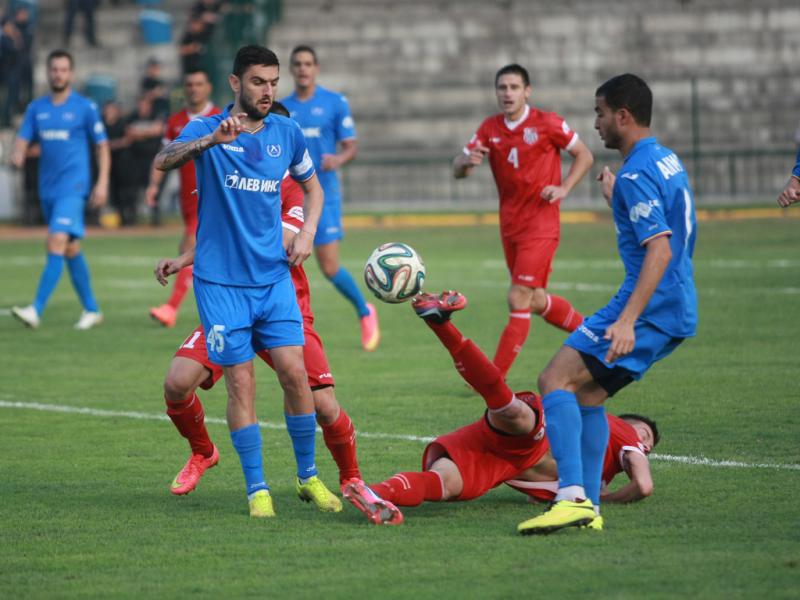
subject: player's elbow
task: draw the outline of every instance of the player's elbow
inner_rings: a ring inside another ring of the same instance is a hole
[[[640,480],[636,482],[638,489],[640,495],[642,499],[649,497],[653,494],[654,488],[652,480],[648,480],[650,479],[644,481]]]

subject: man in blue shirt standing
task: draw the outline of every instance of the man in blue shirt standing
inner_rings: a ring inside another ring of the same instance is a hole
[[[798,149],[796,164],[792,171],[790,178],[785,188],[777,199],[780,206],[785,208],[792,204],[800,201],[800,149]]]
[[[321,511],[340,512],[342,503],[319,480],[315,463],[315,411],[304,365],[302,319],[288,267],[301,264],[310,254],[324,198],[300,128],[292,119],[268,112],[275,98],[279,76],[279,62],[272,50],[259,46],[245,46],[238,51],[229,81],[236,100],[220,114],[191,120],[177,138],[158,153],[153,164],[159,170],[175,169],[194,159],[199,197],[196,249],[173,260],[160,262],[156,274],[169,275],[194,262],[194,287],[199,314],[207,336],[206,342],[210,360],[223,367],[228,394],[227,418],[233,445],[239,455],[244,474],[251,517],[273,517],[275,513],[264,474],[261,452],[262,442],[255,409],[255,384],[252,360],[257,350],[269,349],[284,395],[285,420],[293,445],[297,466],[296,492],[302,500],[313,501]],[[287,170],[305,191],[305,224],[285,251],[282,240],[280,184]]]
[[[696,334],[697,306],[692,263],[696,234],[696,220],[689,179],[678,157],[651,136],[652,93],[645,82],[633,74],[615,76],[596,90],[595,126],[606,147],[619,150],[625,161],[616,178],[606,167],[599,177],[603,192],[612,210],[617,234],[618,251],[625,268],[625,278],[615,297],[574,331],[541,374],[538,380],[552,452],[558,466],[559,488],[556,501],[547,512],[518,525],[521,534],[545,534],[569,526],[603,529],[599,513],[601,476],[609,432],[603,402],[625,386],[642,377],[652,364],[668,355],[686,338]]]
[[[38,328],[47,303],[61,276],[65,260],[75,289],[83,306],[83,312],[74,328],[85,330],[101,323],[103,318],[92,290],[88,266],[80,248],[80,241],[84,234],[84,207],[88,195],[90,206],[101,207],[107,202],[111,158],[106,133],[95,104],[72,90],[73,58],[67,51],[55,50],[47,58],[47,71],[51,94],[33,100],[27,108],[21,128],[15,141],[11,162],[18,168],[24,166],[26,151],[30,143],[38,142],[40,146],[39,191],[43,212],[48,225],[47,258],[34,301],[30,306],[12,308],[12,314],[28,327]],[[98,174],[96,184],[91,188],[90,146],[95,146]]]
[[[341,197],[337,169],[353,159],[357,152],[356,132],[348,103],[344,96],[324,88],[316,83],[319,67],[314,49],[309,46],[297,46],[291,53],[291,66],[296,91],[281,101],[289,110],[291,115],[301,126],[324,193],[324,207],[314,242],[317,261],[323,273],[334,285],[339,292],[349,300],[356,310],[360,322],[362,347],[367,351],[376,350],[380,339],[380,335],[375,307],[366,301],[350,273],[341,266],[339,255],[339,242],[343,238]]]

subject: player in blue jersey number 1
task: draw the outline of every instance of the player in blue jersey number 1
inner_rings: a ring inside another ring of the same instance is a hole
[[[30,328],[38,327],[47,303],[61,276],[65,261],[75,289],[83,306],[83,313],[74,328],[85,330],[100,324],[103,318],[92,290],[88,265],[81,251],[80,242],[84,234],[84,212],[87,196],[92,207],[101,207],[106,203],[111,159],[106,133],[95,104],[72,90],[73,58],[67,51],[55,50],[48,55],[47,72],[50,94],[33,100],[28,106],[14,146],[11,163],[19,169],[24,165],[29,144],[38,143],[40,148],[39,193],[43,213],[48,226],[47,257],[33,303],[29,306],[12,308],[12,314]],[[95,148],[98,170],[97,182],[91,188],[90,146]]]
[[[304,365],[302,319],[288,267],[301,264],[310,254],[324,198],[301,129],[291,118],[269,113],[277,91],[280,64],[272,50],[259,46],[245,46],[238,51],[229,81],[236,100],[220,114],[191,120],[177,138],[156,155],[154,167],[170,171],[194,159],[198,186],[198,224],[196,249],[176,259],[161,261],[157,270],[165,277],[194,262],[194,285],[198,311],[207,336],[206,343],[210,360],[223,367],[228,395],[227,418],[233,445],[239,455],[246,482],[250,511],[252,517],[270,517],[275,515],[264,474],[261,452],[262,441],[255,410],[255,384],[252,361],[256,350],[268,349],[284,393],[285,418],[297,462],[296,490],[301,499],[313,501],[321,511],[340,512],[342,503],[319,480],[315,463],[315,411]],[[282,239],[280,183],[287,171],[305,191],[304,226],[284,251]]]
[[[652,94],[646,83],[636,75],[626,74],[612,78],[597,89],[595,101],[595,126],[606,147],[618,150],[625,159],[616,178],[606,167],[599,177],[603,192],[613,212],[619,254],[625,269],[625,278],[617,294],[605,306],[585,320],[567,339],[538,379],[552,453],[557,463],[559,487],[555,502],[547,512],[518,525],[521,534],[544,534],[566,527],[592,525],[593,530],[603,529],[599,513],[601,477],[609,430],[603,404],[605,400],[633,381],[640,379],[653,363],[669,355],[683,340],[696,334],[697,306],[692,263],[696,234],[696,222],[692,194],[684,167],[673,151],[660,145],[650,132]]]

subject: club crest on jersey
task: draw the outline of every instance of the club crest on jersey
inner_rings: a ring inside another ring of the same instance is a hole
[[[523,133],[523,141],[529,145],[535,144],[538,139],[538,134],[535,128],[529,127],[525,127]]]
[[[321,107],[316,106],[311,109],[311,114],[315,116],[320,116],[324,114],[324,109]]]
[[[266,147],[267,154],[273,158],[277,158],[281,156],[282,152],[281,146],[278,144],[268,144]]]

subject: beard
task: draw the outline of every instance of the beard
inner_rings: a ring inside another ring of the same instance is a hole
[[[243,94],[240,98],[240,104],[242,111],[246,113],[251,120],[263,120],[267,116],[269,109],[263,111],[258,108],[255,103],[251,103],[249,97],[248,99]]]
[[[67,89],[67,88],[69,86],[69,82],[65,82],[59,85],[52,82],[50,82],[50,88],[53,93],[60,93]]]
[[[603,139],[605,147],[610,149],[617,150],[620,148],[621,142],[621,137],[617,131],[605,131],[605,135]]]

